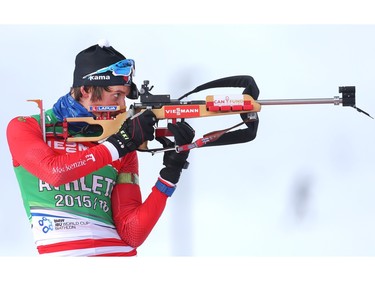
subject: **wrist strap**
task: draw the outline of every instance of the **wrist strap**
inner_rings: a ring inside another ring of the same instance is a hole
[[[174,187],[169,186],[165,184],[159,179],[158,180],[155,184],[155,187],[160,191],[165,194],[169,197],[171,197],[171,195],[172,195],[176,188]]]
[[[119,155],[120,158],[124,156],[128,153],[133,151],[137,149],[137,147],[133,140],[128,136],[124,130],[120,130],[118,133],[114,134],[107,138],[107,141],[113,145],[117,151]]]

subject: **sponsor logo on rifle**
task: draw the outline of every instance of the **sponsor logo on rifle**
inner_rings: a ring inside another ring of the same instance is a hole
[[[235,95],[231,97],[227,96],[214,96],[214,101],[213,105],[216,106],[228,106],[239,105],[243,105],[244,103],[244,101],[243,96],[237,95]]]
[[[189,105],[185,106],[165,106],[164,109],[164,113],[166,118],[184,118],[195,117],[200,116],[200,110],[198,105]]]
[[[90,106],[89,109],[89,111],[115,111],[119,108],[116,106]]]

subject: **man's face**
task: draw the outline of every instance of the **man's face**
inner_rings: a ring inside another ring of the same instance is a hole
[[[103,89],[101,97],[102,97],[101,100],[97,100],[93,101],[92,98],[93,93],[90,91],[85,93],[82,98],[81,97],[80,103],[89,110],[90,106],[105,106],[109,105],[120,106],[125,111],[126,103],[125,99],[128,94],[129,94],[131,90],[131,86],[110,86],[108,91],[107,91]],[[115,113],[111,114],[113,116],[117,115],[120,112],[113,112]],[[95,115],[99,116],[100,114],[101,113],[96,113],[94,112]]]
[[[130,86],[111,86],[110,88],[109,86],[109,91],[103,90],[102,94],[102,98],[103,99],[92,102],[90,98],[91,104],[92,106],[101,105],[117,105],[123,107],[127,106],[126,105],[126,101],[125,100],[126,96],[130,93],[131,89]]]

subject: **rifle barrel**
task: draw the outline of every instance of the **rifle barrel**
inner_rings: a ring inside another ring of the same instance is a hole
[[[260,100],[255,101],[262,105],[289,105],[310,104],[331,104],[338,105],[342,103],[342,98],[338,97],[340,96],[336,96],[333,98],[321,98],[301,99],[281,99],[261,100]]]

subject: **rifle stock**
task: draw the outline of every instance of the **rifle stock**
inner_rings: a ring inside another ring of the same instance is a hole
[[[102,140],[108,137],[113,134],[117,133],[123,123],[127,117],[128,112],[124,112],[118,114],[115,118],[106,120],[96,120],[91,117],[78,117],[66,118],[66,123],[75,122],[81,122],[86,123],[90,125],[99,125],[103,128],[103,132],[100,136],[84,137],[68,137],[65,141],[72,142],[93,142]]]

